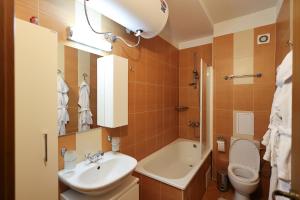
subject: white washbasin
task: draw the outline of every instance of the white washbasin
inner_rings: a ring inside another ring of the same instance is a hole
[[[102,159],[96,163],[90,163],[86,161],[83,161],[77,164],[75,168],[71,170],[62,170],[58,172],[59,179],[65,184],[74,190],[81,193],[89,195],[99,195],[107,192],[115,188],[121,184],[127,177],[131,175],[137,164],[137,160],[131,157],[121,153],[108,152],[104,154]]]

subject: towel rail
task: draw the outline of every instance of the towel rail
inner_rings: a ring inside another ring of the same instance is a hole
[[[224,76],[224,79],[227,80],[231,80],[235,78],[244,78],[253,77],[260,78],[262,77],[262,73],[258,73],[256,74],[252,74],[238,75],[228,75]]]

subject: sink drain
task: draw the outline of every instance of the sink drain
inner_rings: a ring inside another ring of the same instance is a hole
[[[189,165],[189,167],[193,167],[193,165]]]

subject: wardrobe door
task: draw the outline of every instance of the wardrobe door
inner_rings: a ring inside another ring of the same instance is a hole
[[[57,61],[57,33],[42,27],[17,19],[15,21],[15,162],[16,200],[54,200],[58,198],[58,180],[57,176],[58,166],[58,155],[57,151],[58,140],[56,128],[56,106],[57,102],[56,85]]]

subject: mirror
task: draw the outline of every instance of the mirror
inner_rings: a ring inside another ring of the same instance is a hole
[[[58,135],[72,134],[85,131],[96,128],[98,128],[97,123],[97,60],[100,56],[62,44],[58,44],[58,61],[57,80],[58,88],[57,86],[58,100],[58,119],[57,123]]]

